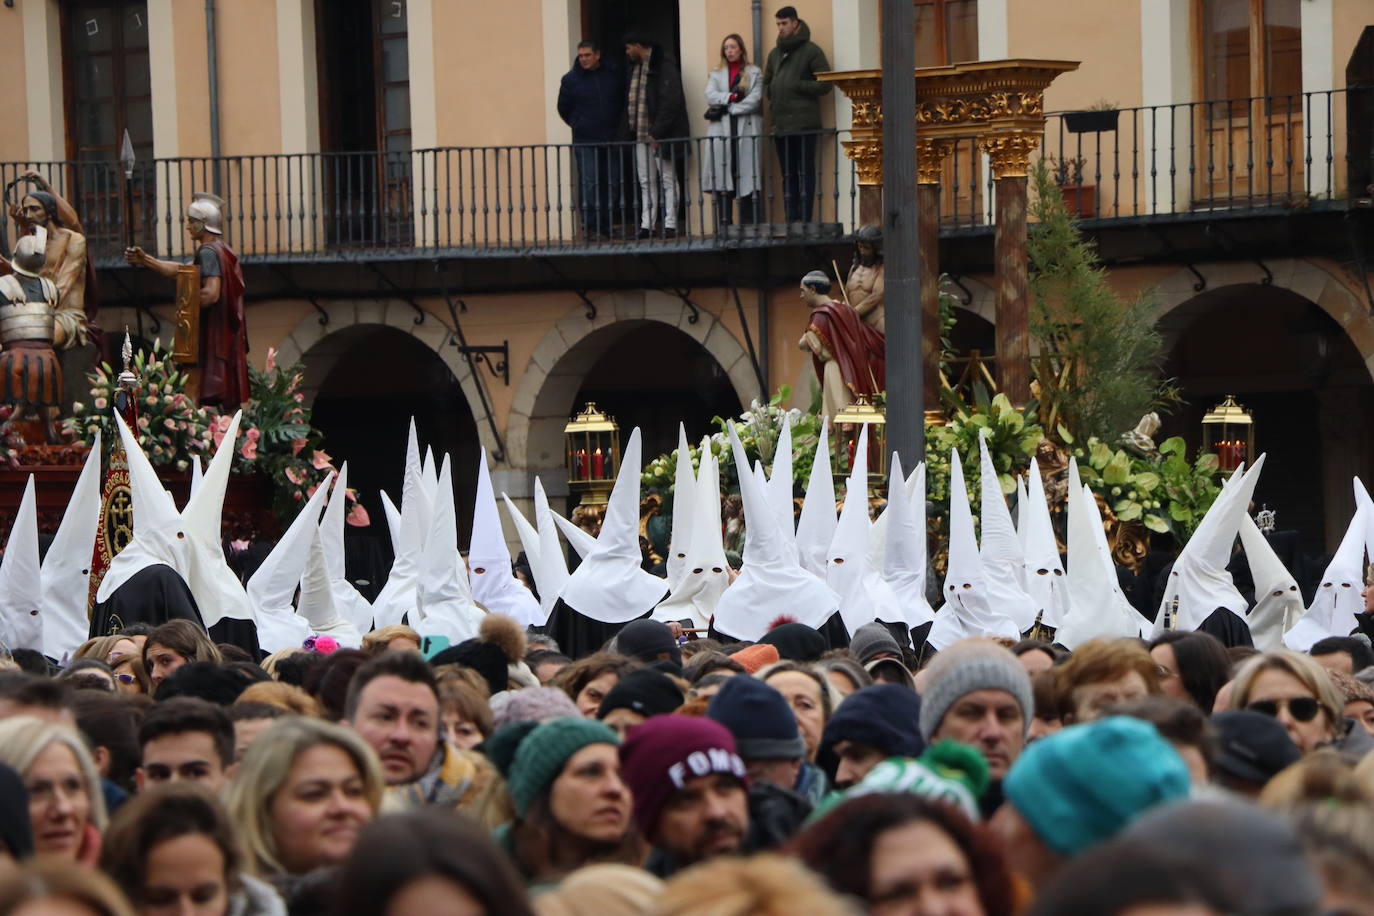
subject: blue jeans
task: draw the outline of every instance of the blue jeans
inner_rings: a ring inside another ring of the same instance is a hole
[[[589,234],[600,233],[610,234],[612,226],[612,217],[620,195],[620,169],[610,166],[614,148],[608,145],[588,144],[576,144],[574,148],[578,173],[580,193],[578,202],[583,229]]]
[[[774,135],[775,145],[782,169],[783,179],[783,190],[786,218],[789,222],[810,222],[816,193],[817,178],[816,167],[817,134],[812,133]]]

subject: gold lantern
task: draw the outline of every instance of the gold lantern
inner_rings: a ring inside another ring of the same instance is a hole
[[[613,487],[621,458],[618,426],[614,419],[599,410],[594,403],[588,402],[583,411],[575,416],[565,427],[566,459],[569,484],[572,491],[581,494],[580,504],[586,506],[606,505]]]
[[[888,457],[886,441],[886,419],[884,409],[869,403],[868,396],[860,394],[853,403],[836,413],[831,424],[831,447],[834,476],[840,480],[849,476],[855,458],[861,431],[864,426],[868,425],[867,464],[870,495],[878,495],[885,487]]]
[[[1252,414],[1236,401],[1233,395],[1229,395],[1202,418],[1204,452],[1214,453],[1218,459],[1218,468],[1223,474],[1230,475],[1243,463],[1248,467],[1254,462],[1254,423]]]

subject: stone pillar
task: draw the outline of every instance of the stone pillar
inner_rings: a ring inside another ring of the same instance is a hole
[[[979,136],[979,148],[989,156],[995,179],[996,202],[994,231],[996,312],[996,343],[999,388],[1019,407],[1030,400],[1031,367],[1030,362],[1029,299],[1027,259],[1027,175],[1029,156],[1038,143],[1038,135],[1028,132],[1001,132]]]
[[[922,344],[924,379],[924,411],[940,412],[939,358],[940,354],[939,281],[939,222],[940,188],[945,160],[953,148],[953,141],[921,137],[917,141],[917,177],[918,243],[920,251],[920,281],[922,316]]]

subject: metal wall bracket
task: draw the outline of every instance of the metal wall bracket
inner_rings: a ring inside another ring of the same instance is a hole
[[[945,274],[951,283],[963,292],[963,298],[961,304],[966,308],[972,305],[974,297],[972,293],[964,283],[961,275],[952,273]]]
[[[1200,293],[1207,289],[1208,285],[1206,277],[1199,272],[1191,261],[1183,261],[1183,266],[1198,279],[1193,285],[1194,291]],[[1156,225],[1146,224],[1146,230],[1156,237],[1167,254],[1171,256],[1175,253],[1175,249],[1169,242],[1167,237]],[[1210,225],[1204,230],[1210,234]]]
[[[318,323],[322,326],[327,326],[330,320],[327,312],[320,304],[315,297],[302,290],[292,279],[287,271],[275,264],[268,264],[270,270],[280,278],[292,294],[309,302],[319,314]]]
[[[497,444],[491,456],[494,461],[503,462],[507,460],[506,445],[493,417],[493,409],[482,374],[477,371],[477,362],[481,360],[496,375],[499,370],[507,386],[509,386],[509,363],[508,340],[499,349],[502,354],[501,362],[493,364],[490,356],[498,350],[494,347],[472,347],[468,345],[459,320],[459,306],[466,311],[465,303],[455,301],[448,290],[441,261],[437,258],[432,261],[436,281],[453,322],[449,340],[467,360],[492,439]]]
[[[373,273],[388,287],[392,290],[396,297],[410,306],[416,313],[414,324],[419,325],[425,322],[426,312],[413,298],[374,265],[366,261],[359,261],[361,265]]]
[[[586,307],[585,316],[588,320],[595,320],[598,315],[598,310],[595,304],[588,296],[586,291],[573,284],[561,270],[547,257],[538,257],[537,260],[541,263],[575,294],[583,303]]]
[[[1216,223],[1207,223],[1204,229],[1205,234],[1209,237],[1215,239],[1223,251],[1229,254],[1237,254],[1236,247],[1222,229]],[[1252,256],[1247,258],[1262,270],[1265,276],[1261,279],[1260,284],[1264,286],[1272,285],[1274,277],[1271,271],[1261,259]]]
[[[678,297],[689,311],[688,323],[694,325],[700,321],[700,312],[698,307],[690,298],[691,288],[681,289],[673,286],[669,286],[663,289]],[[669,277],[652,257],[644,254],[643,258],[665,282],[671,279]]]
[[[510,383],[508,359],[509,361],[508,340],[497,346],[493,345],[475,346],[457,344],[456,333],[453,337],[454,345],[459,352],[468,358],[471,364],[481,363],[486,366],[494,378],[500,378],[507,387]],[[493,358],[499,354],[499,361]]]

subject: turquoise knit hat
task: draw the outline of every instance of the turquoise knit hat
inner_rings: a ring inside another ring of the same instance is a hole
[[[507,783],[517,815],[523,817],[536,798],[554,781],[569,758],[583,748],[593,744],[620,745],[620,740],[615,731],[599,721],[582,718],[558,718],[538,724],[520,742],[506,773]]]
[[[1073,856],[1115,835],[1134,818],[1154,806],[1188,796],[1190,783],[1188,767],[1169,743],[1160,736],[1152,724],[1125,716],[1116,716],[1066,728],[1031,744],[1010,769],[1003,783],[1005,797],[1045,844],[1062,855]]]

